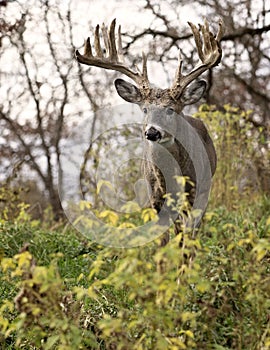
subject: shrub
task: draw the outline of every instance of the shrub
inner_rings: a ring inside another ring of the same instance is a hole
[[[34,349],[211,349],[267,349],[270,345],[269,318],[270,270],[270,222],[268,208],[270,200],[265,198],[246,213],[219,208],[207,213],[201,232],[196,240],[185,239],[185,246],[179,250],[179,237],[175,237],[166,247],[160,248],[154,243],[143,247],[126,250],[103,248],[87,243],[71,230],[52,233],[34,229],[25,224],[17,227],[7,224],[1,227],[1,239],[5,247],[1,260],[1,302],[0,323],[3,342],[10,343],[17,348],[25,346]],[[26,240],[30,242],[28,248],[18,254],[12,242],[16,236],[21,243]],[[197,252],[191,263],[185,258],[194,251],[195,246]],[[157,272],[157,265],[161,260],[164,264],[162,273]]]
[[[219,162],[215,177],[210,205],[196,239],[190,239],[188,233],[184,233],[184,244],[179,248],[181,236],[173,237],[169,244],[161,249],[155,241],[139,248],[127,249],[105,248],[88,241],[71,227],[58,225],[57,229],[51,230],[47,226],[31,220],[24,205],[16,202],[13,222],[8,222],[8,216],[3,214],[0,223],[0,343],[3,349],[120,349],[168,349],[265,350],[270,348],[270,197],[249,187],[242,191],[237,181],[247,162],[254,161],[256,145],[264,146],[259,131],[254,133],[247,121],[248,114],[226,106],[222,112],[203,105],[198,115],[208,121],[216,144]],[[99,212],[100,217],[113,227],[130,228],[155,218],[155,212],[145,209],[137,216],[132,214],[118,215],[106,207]],[[88,208],[89,202],[83,202],[82,206]]]

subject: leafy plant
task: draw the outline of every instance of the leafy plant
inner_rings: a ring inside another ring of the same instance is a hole
[[[202,107],[199,116],[214,119],[212,124],[220,164],[215,176],[211,202],[196,239],[191,239],[187,231],[175,237],[171,229],[171,240],[167,246],[159,247],[158,240],[138,248],[126,249],[107,248],[91,242],[71,227],[58,225],[54,231],[26,216],[23,204],[11,223],[5,215],[0,220],[0,343],[3,349],[144,349],[198,349],[265,350],[270,348],[270,198],[266,195],[248,188],[243,193],[235,184],[239,171],[246,161],[252,159],[254,149],[252,144],[258,135],[249,134],[249,125],[244,121],[247,115],[227,106],[221,113],[210,107]],[[149,209],[121,215],[111,211],[106,207],[96,213],[111,226],[120,228],[124,231],[155,219],[156,213]],[[80,203],[81,209],[91,209],[88,201]],[[178,203],[171,199],[171,204],[181,207],[183,200]],[[134,205],[129,201],[127,206]]]

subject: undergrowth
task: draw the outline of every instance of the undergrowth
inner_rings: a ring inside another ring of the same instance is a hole
[[[2,349],[197,349],[268,349],[270,345],[270,323],[269,319],[270,305],[270,234],[269,199],[264,198],[244,211],[240,210],[228,211],[224,206],[207,212],[197,240],[185,239],[185,247],[179,250],[179,237],[175,237],[166,247],[160,248],[155,242],[139,248],[127,249],[104,248],[87,241],[70,227],[62,227],[55,231],[31,226],[31,222],[11,224],[2,220],[0,233],[1,245],[0,323]],[[186,257],[196,245],[196,254],[191,263],[187,263]],[[165,262],[162,274],[157,271],[157,264],[161,261]]]
[[[248,121],[248,114],[224,105],[224,112],[216,111],[214,107],[202,106],[197,116],[207,121],[217,149],[218,163],[209,206],[196,239],[190,239],[188,234],[176,236],[171,232],[172,239],[167,246],[161,248],[156,240],[137,248],[126,249],[103,247],[88,240],[71,226],[63,223],[55,225],[48,211],[43,222],[33,221],[27,211],[27,207],[17,199],[8,206],[11,197],[5,188],[1,190],[0,199],[4,204],[0,209],[0,350],[16,349],[69,350],[85,349],[158,350],[196,349],[235,350],[270,350],[270,198],[254,183],[249,184],[247,168],[254,160],[265,166],[269,160],[263,130],[253,130]],[[128,216],[119,217],[104,207],[99,216],[113,227],[117,226],[126,229],[139,225],[136,217]],[[144,223],[153,218],[151,211],[143,211],[140,220]],[[243,179],[247,179],[243,186]]]

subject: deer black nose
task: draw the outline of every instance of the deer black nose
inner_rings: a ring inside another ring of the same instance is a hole
[[[161,135],[160,131],[159,131],[153,127],[150,127],[149,129],[145,131],[146,140],[147,139],[151,141],[156,141],[161,139]]]

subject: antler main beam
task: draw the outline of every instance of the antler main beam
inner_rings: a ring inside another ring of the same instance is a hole
[[[84,46],[84,55],[80,54],[76,49],[76,57],[79,62],[90,66],[94,66],[106,69],[117,71],[125,75],[135,81],[142,93],[147,95],[150,90],[150,84],[147,72],[147,59],[143,52],[142,57],[142,73],[136,66],[136,70],[131,69],[125,62],[123,52],[121,34],[121,26],[118,27],[117,41],[115,36],[116,18],[111,23],[109,29],[103,24],[101,28],[104,45],[103,51],[100,38],[100,26],[96,25],[94,36],[94,44],[95,54],[93,54],[91,45],[90,38],[87,39]],[[175,101],[179,98],[186,87],[204,72],[213,67],[219,64],[222,54],[220,43],[223,33],[223,25],[221,19],[219,22],[219,27],[216,37],[211,33],[207,20],[205,20],[204,25],[197,26],[192,23],[188,22],[193,34],[197,50],[201,63],[185,76],[182,72],[183,63],[179,54],[178,67],[176,73],[174,82],[172,86],[169,90],[171,96]]]
[[[116,24],[116,18],[111,23],[109,30],[104,24],[101,29],[105,48],[104,52],[102,49],[100,39],[100,27],[98,24],[95,29],[94,40],[95,55],[93,54],[91,45],[90,38],[87,39],[84,46],[84,53],[82,56],[77,49],[76,52],[76,58],[80,63],[85,64],[90,66],[94,66],[117,71],[127,76],[133,80],[137,83],[139,88],[146,90],[150,89],[150,84],[148,79],[147,70],[147,58],[143,53],[142,58],[142,73],[138,69],[135,71],[131,69],[125,64],[124,59],[122,44],[121,33],[121,26],[118,27],[118,39],[116,44],[115,28]]]
[[[186,86],[189,84],[207,70],[219,64],[222,56],[222,51],[220,45],[220,41],[223,35],[223,24],[221,19],[219,22],[219,27],[217,35],[215,36],[210,32],[209,27],[207,20],[205,20],[204,25],[201,25],[197,28],[193,23],[189,22],[188,23],[191,28],[195,42],[197,50],[201,63],[196,67],[192,71],[186,75],[182,75],[182,67],[183,63],[180,54],[179,56],[178,67],[176,73],[175,80],[170,90],[171,96],[175,99],[179,98]]]

